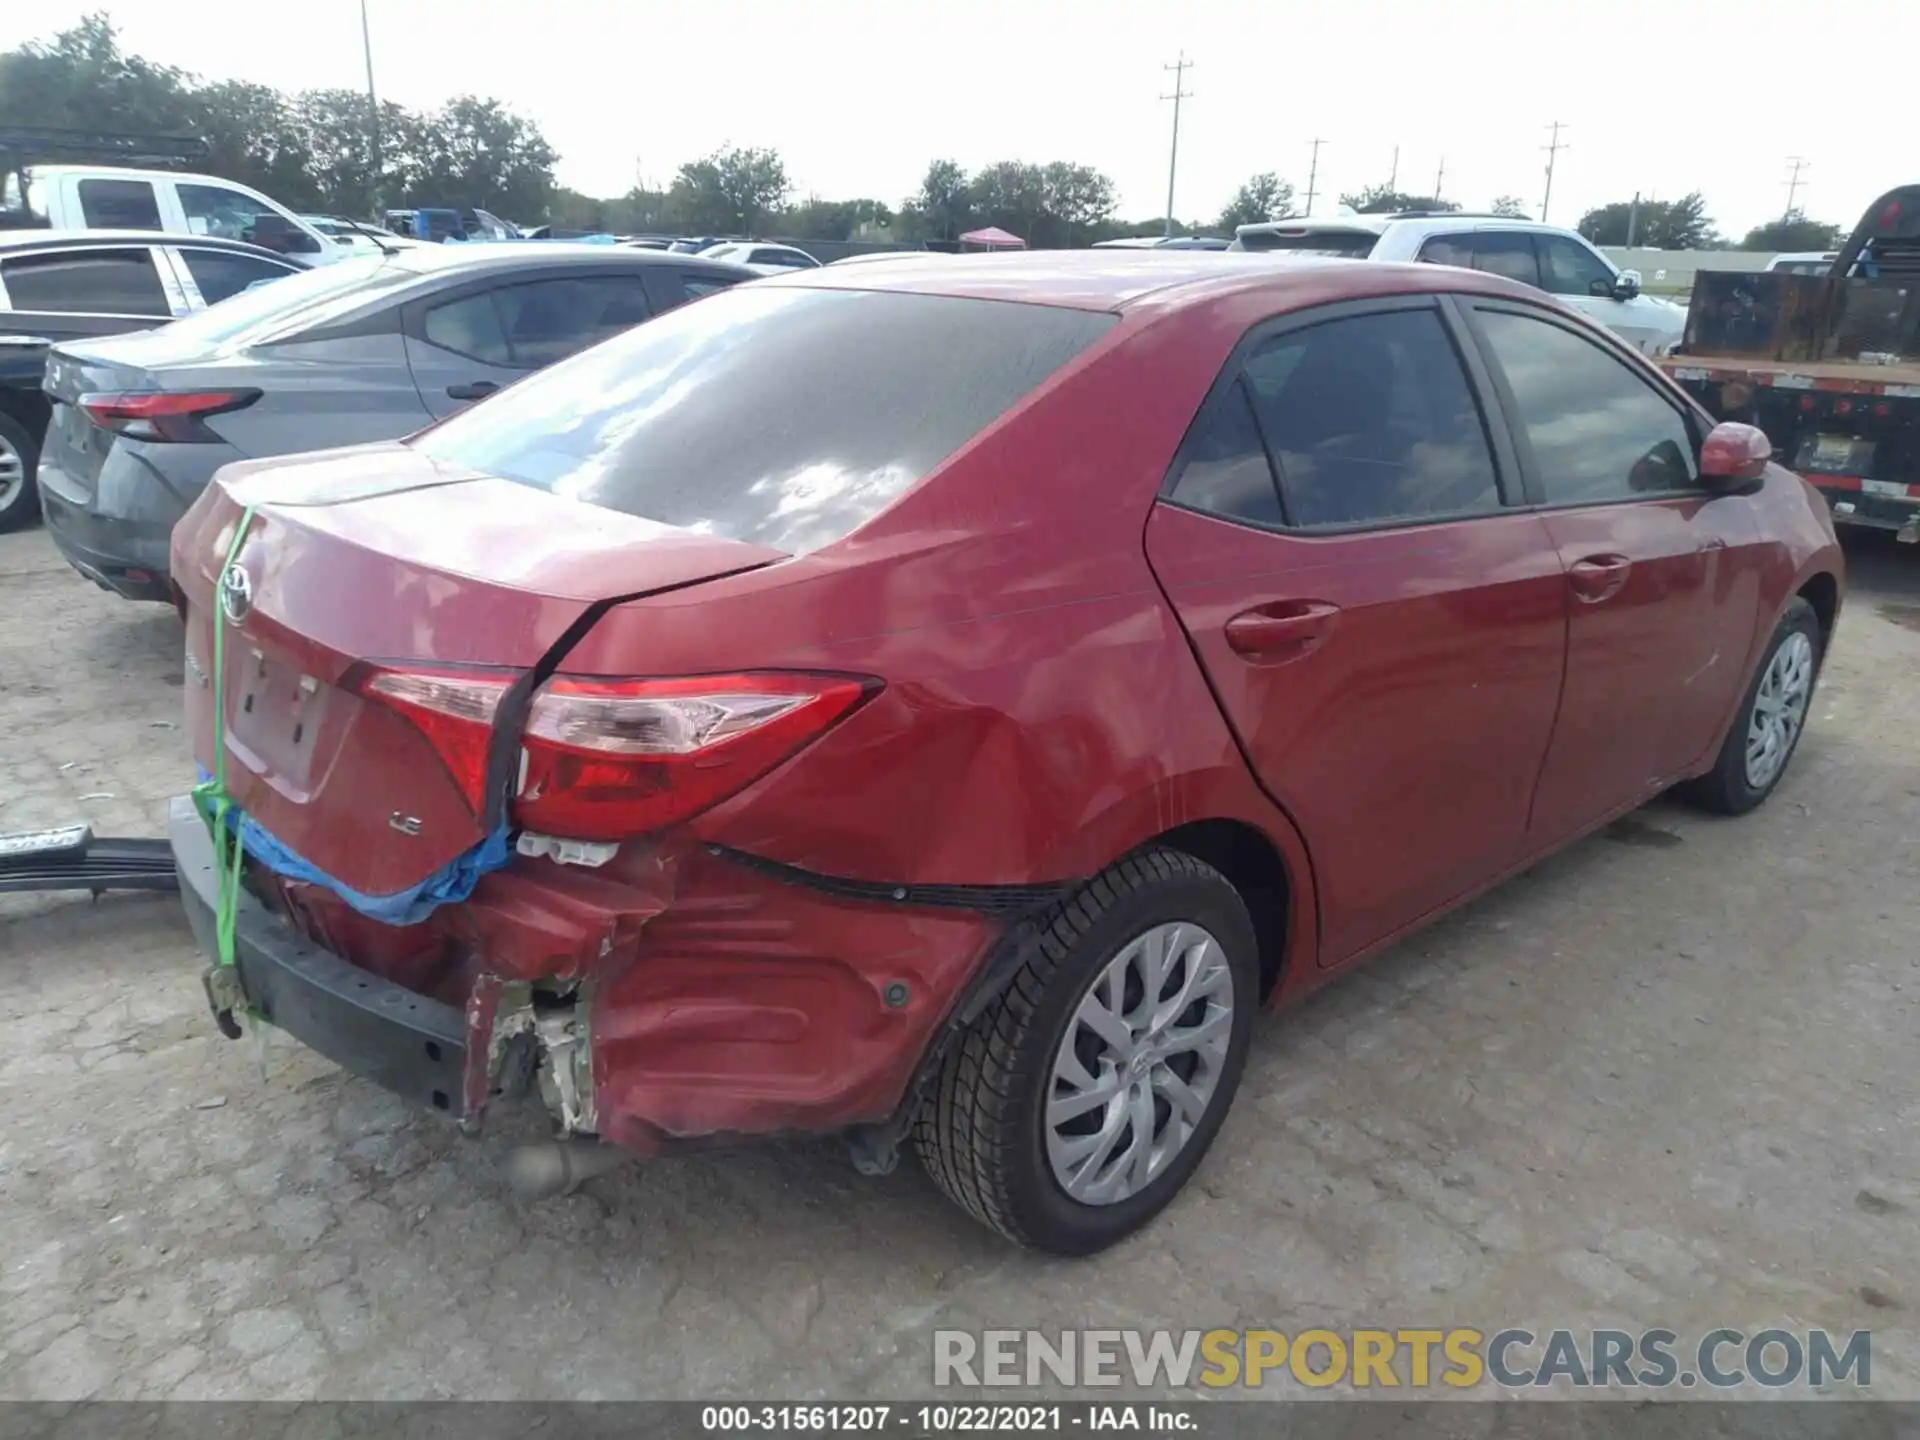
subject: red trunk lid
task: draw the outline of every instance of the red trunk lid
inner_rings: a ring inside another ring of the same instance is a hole
[[[228,789],[240,806],[285,845],[347,886],[371,894],[390,894],[422,881],[482,838],[481,823],[431,746],[402,715],[345,687],[359,662],[529,668],[539,663],[595,602],[655,593],[784,559],[779,551],[649,522],[488,476],[438,465],[403,445],[383,445],[232,466],[223,471],[174,531],[172,572],[187,601],[188,725],[199,765],[213,770],[212,656],[217,581],[244,507],[257,507],[235,563],[247,576],[250,603],[233,602],[223,637]]]

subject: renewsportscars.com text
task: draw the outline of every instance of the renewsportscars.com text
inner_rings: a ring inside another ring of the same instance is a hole
[[[1290,1335],[1274,1330],[934,1331],[933,1378],[935,1386],[1101,1386],[1247,1388],[1290,1384],[1315,1389],[1341,1385],[1364,1389],[1445,1387],[1683,1389],[1870,1387],[1872,1332],[1717,1329],[1687,1340],[1671,1330],[1557,1329],[1539,1334],[1519,1327],[1493,1331],[1461,1328],[1309,1329]]]

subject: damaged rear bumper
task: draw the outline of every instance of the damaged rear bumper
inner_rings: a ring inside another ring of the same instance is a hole
[[[252,1012],[345,1068],[426,1107],[463,1117],[467,1052],[465,1019],[459,1009],[416,993],[347,962],[301,937],[292,925],[241,890],[235,923],[235,967]],[[200,947],[211,958],[215,956],[217,887],[211,836],[189,798],[177,797],[170,804],[168,832],[179,875],[182,901]]]

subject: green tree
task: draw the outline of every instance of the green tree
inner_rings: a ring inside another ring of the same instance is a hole
[[[1042,194],[1049,228],[1058,227],[1059,233],[1056,243],[1066,246],[1090,239],[1090,232],[1110,219],[1118,202],[1113,180],[1092,167],[1056,160],[1045,166],[1042,175]]]
[[[1291,184],[1282,180],[1273,172],[1262,172],[1253,176],[1241,185],[1223,211],[1218,222],[1219,228],[1230,234],[1240,225],[1262,223],[1277,219],[1290,212],[1294,192]]]
[[[78,24],[45,42],[30,42],[0,56],[0,123],[147,134],[189,132],[197,116],[192,99],[193,78],[180,70],[122,53],[110,16],[101,11],[84,17]]]
[[[209,142],[211,157],[206,169],[257,189],[300,211],[323,204],[325,172],[315,164],[309,145],[309,131],[301,121],[296,106],[273,88],[244,81],[227,81],[206,86],[191,93],[195,113],[192,128]]]
[[[1002,161],[988,166],[975,173],[969,185],[977,225],[998,227],[1022,238],[1037,249],[1048,243],[1042,233],[1048,217],[1048,194],[1045,173],[1041,166],[1019,161]]]
[[[518,116],[498,100],[462,95],[421,119],[417,173],[409,176],[410,204],[437,206],[479,206],[513,219],[544,216],[553,190],[552,170],[558,156],[534,123]]]
[[[918,191],[901,208],[906,231],[915,238],[953,239],[972,224],[972,199],[967,174],[960,165],[950,159],[938,159],[930,162]]]
[[[1457,211],[1460,207],[1457,203],[1430,196],[1402,192],[1385,183],[1366,187],[1355,193],[1341,195],[1340,201],[1362,214],[1383,214],[1414,210],[1441,211]]]
[[[1707,249],[1723,242],[1706,214],[1703,196],[1697,190],[1673,201],[1640,201],[1634,217],[1635,201],[1614,202],[1588,211],[1575,228],[1590,241],[1601,246],[1624,246],[1628,244],[1663,249]]]
[[[894,214],[884,203],[866,198],[842,201],[831,201],[813,196],[779,214],[774,222],[780,233],[796,239],[847,241],[864,225],[891,226]]]
[[[1524,219],[1529,218],[1523,201],[1518,197],[1509,195],[1495,197],[1490,208],[1493,215]]]
[[[791,187],[778,152],[770,149],[728,147],[680,167],[672,193],[681,209],[682,222],[695,231],[747,235],[756,234],[762,220],[782,203]]]
[[[1749,251],[1786,252],[1821,251],[1838,248],[1843,233],[1837,227],[1808,219],[1802,212],[1795,210],[1778,220],[1765,223],[1750,230],[1737,247]]]

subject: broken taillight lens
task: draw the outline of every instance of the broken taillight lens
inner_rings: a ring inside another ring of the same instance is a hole
[[[616,841],[660,829],[694,816],[745,787],[825,733],[879,687],[873,680],[782,671],[685,678],[611,680],[556,676],[536,690],[523,727],[521,782],[510,811],[515,825],[570,838]],[[483,808],[493,722],[501,698],[517,676],[509,672],[379,670],[361,684],[361,692],[401,712],[431,742],[476,814]]]
[[[94,424],[137,440],[167,443],[217,443],[223,438],[203,423],[206,417],[244,408],[261,398],[259,389],[234,389],[217,391],[185,392],[94,393],[81,395],[76,404]]]

